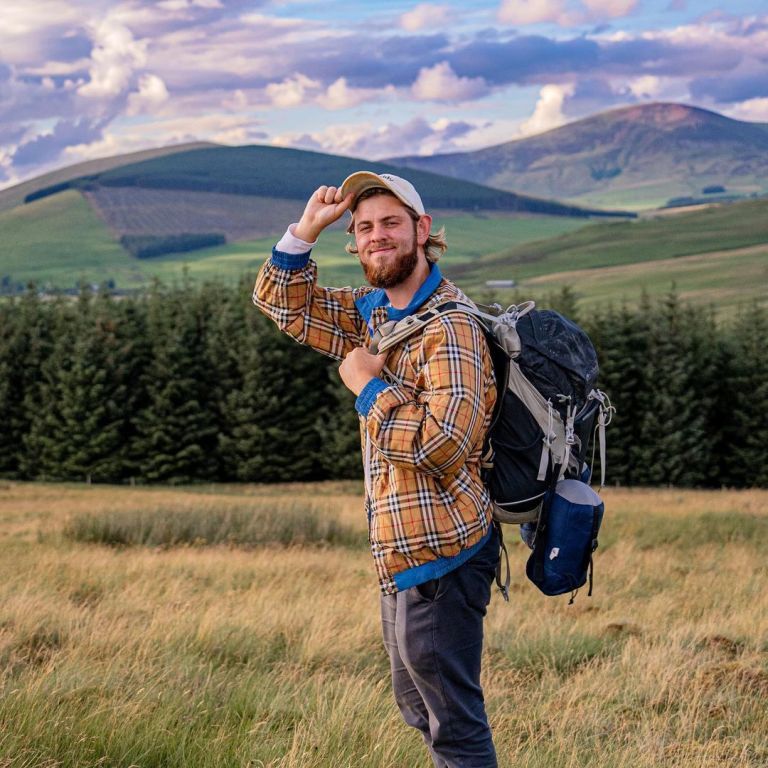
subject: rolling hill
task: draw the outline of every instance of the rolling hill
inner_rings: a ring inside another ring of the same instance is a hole
[[[746,195],[768,193],[768,124],[736,121],[710,111],[678,104],[656,103],[628,107],[603,113],[533,136],[471,152],[436,155],[425,157],[407,156],[390,159],[395,164],[470,180],[497,188],[589,205],[638,209],[658,207],[677,197],[699,198],[721,194]]]
[[[208,147],[212,147],[217,145],[207,142],[195,142],[138,151],[133,153],[118,155],[87,161],[56,170],[0,191],[0,211],[9,210],[23,203],[28,196],[36,194],[40,189],[52,187],[56,185],[65,184],[75,179],[92,174],[96,174],[120,166],[170,154]]]
[[[753,300],[768,307],[768,199],[762,199],[710,207],[673,216],[648,217],[637,221],[592,224],[559,236],[522,244],[455,266],[450,276],[471,293],[483,292],[487,280],[503,277],[516,280],[516,289],[497,292],[494,298],[502,303],[527,298],[539,298],[567,287],[574,292],[579,307],[592,307],[607,301],[637,303],[644,291],[651,296],[661,296],[674,286],[684,300],[712,306],[716,314],[724,316]]]

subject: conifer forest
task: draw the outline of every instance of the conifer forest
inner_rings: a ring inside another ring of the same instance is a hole
[[[336,371],[337,364],[283,336],[251,303],[251,281],[237,285],[184,283],[170,287],[158,283],[147,293],[120,297],[84,288],[77,298],[42,296],[35,290],[0,303],[0,477],[14,479],[123,483],[268,482],[356,478],[362,476],[358,422],[353,395],[345,389]],[[613,305],[580,317],[569,294],[553,297],[549,305],[576,319],[588,332],[598,350],[601,369],[599,384],[617,410],[608,431],[607,482],[612,485],[698,487],[768,487],[768,400],[768,311],[753,304],[726,322],[715,319],[713,312],[683,304],[673,291],[662,302],[642,301],[639,307]]]

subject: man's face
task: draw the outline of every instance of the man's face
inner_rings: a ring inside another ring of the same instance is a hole
[[[354,234],[359,257],[367,280],[374,287],[387,289],[396,286],[409,277],[418,263],[419,223],[413,220],[405,206],[390,194],[378,194],[361,200],[354,213]]]

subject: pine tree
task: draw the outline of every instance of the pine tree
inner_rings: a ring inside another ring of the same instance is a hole
[[[204,351],[205,341],[205,319],[200,312],[200,303],[189,285],[167,290],[156,283],[148,300],[148,328],[151,356],[147,371],[147,403],[132,420],[136,433],[131,449],[139,458],[139,470],[141,478],[150,482],[180,483],[216,479],[216,447],[218,427],[209,406],[208,375]]]
[[[766,462],[766,447],[768,439],[768,347],[765,342],[768,337],[768,310],[754,303],[742,313],[733,328],[732,343],[733,356],[731,369],[726,374],[727,411],[729,415],[723,449],[725,469],[729,483],[741,487],[768,487],[768,466]]]
[[[40,391],[42,408],[32,419],[26,442],[36,457],[36,476],[45,478],[105,481],[119,479],[121,472],[120,452],[123,442],[126,421],[125,400],[125,387],[118,374],[120,362],[119,343],[110,309],[110,300],[106,293],[97,300],[84,288],[75,307],[58,306],[57,331],[50,356],[42,365],[42,379]]]
[[[0,475],[13,478],[29,478],[35,475],[35,460],[27,452],[25,442],[33,416],[38,412],[40,405],[41,365],[49,354],[52,344],[52,332],[51,323],[56,305],[43,306],[34,286],[30,286],[25,294],[19,299],[10,300],[3,305],[5,315],[0,328],[0,364],[4,393],[0,402]]]
[[[278,331],[270,321],[253,309],[248,316],[249,333],[239,360],[243,383],[242,389],[233,391],[227,401],[227,427],[221,441],[227,464],[235,467],[238,479],[255,482],[315,480],[322,478],[321,436],[318,430],[317,415],[326,411],[327,396],[324,385],[327,363],[318,353],[299,345]],[[322,430],[335,430],[335,423],[322,424]]]
[[[640,414],[640,431],[635,449],[630,451],[632,458],[632,481],[637,484],[691,486],[704,484],[709,451],[706,430],[708,403],[698,385],[700,366],[696,354],[697,346],[693,330],[702,319],[700,311],[683,307],[674,289],[652,313],[648,352],[644,368],[644,396]]]

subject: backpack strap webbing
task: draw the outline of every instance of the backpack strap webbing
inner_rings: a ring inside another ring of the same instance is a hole
[[[511,575],[508,551],[504,542],[502,527],[500,523],[495,521],[491,524],[495,525],[499,538],[500,554],[496,569],[495,578],[496,584],[505,601],[509,603],[509,588],[511,581]],[[506,573],[503,582],[501,577],[502,569],[502,554],[506,565]]]

